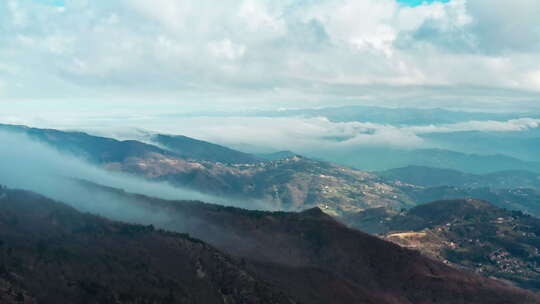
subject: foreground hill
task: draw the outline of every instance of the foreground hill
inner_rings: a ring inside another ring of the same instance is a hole
[[[180,234],[158,231],[152,227],[123,224],[86,214],[82,214],[67,206],[28,192],[0,189],[0,248],[1,252],[0,279],[0,303],[208,303],[296,303],[292,299],[277,291],[270,285],[253,276],[247,269],[226,255],[202,242]]]
[[[196,202],[168,201],[131,194],[118,190],[87,184],[94,191],[109,191],[112,200],[125,202],[126,207],[146,208],[149,219],[154,214],[167,214],[168,218],[158,220],[155,225],[171,230],[186,232],[243,261],[248,269],[281,290],[304,303],[499,303],[540,303],[536,296],[519,291],[503,283],[460,271],[383,240],[349,228],[337,222],[317,208],[298,213],[251,211]]]
[[[513,281],[525,287],[540,289],[540,220],[520,212],[504,210],[496,207],[487,202],[473,199],[456,200],[438,201],[418,206],[406,212],[398,214],[390,214],[380,210],[367,211],[360,214],[356,219],[356,226],[382,235],[387,239],[404,246],[420,250],[425,254],[443,261],[449,264],[469,269],[488,276],[493,276]]]

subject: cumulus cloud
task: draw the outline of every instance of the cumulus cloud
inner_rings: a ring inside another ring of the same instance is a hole
[[[93,97],[96,103],[112,103],[125,98],[139,103],[150,99],[159,104],[166,100],[175,104],[195,106],[204,103],[212,103],[219,98],[225,103],[240,98],[242,106],[263,105],[281,100],[297,106],[299,102],[322,103],[393,99],[422,102],[421,98],[437,99],[447,103],[466,98],[470,101],[489,97],[489,102],[496,103],[505,98],[523,99],[530,103],[538,99],[540,88],[538,50],[540,34],[537,18],[540,4],[533,0],[515,1],[459,0],[408,7],[393,0],[256,1],[166,0],[147,1],[143,0],[101,1],[67,0],[64,6],[48,5],[46,1],[26,0],[8,0],[0,2],[0,84],[0,99]],[[425,86],[431,93],[425,96]]]

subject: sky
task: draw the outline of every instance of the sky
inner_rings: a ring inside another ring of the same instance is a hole
[[[540,13],[540,3],[536,0],[457,0],[441,1],[393,0],[147,0],[2,0],[0,7],[0,122],[33,121],[39,124],[39,119],[109,116],[118,117],[177,112],[301,108],[362,104],[395,107],[437,107],[492,111],[540,111],[540,24],[537,20]]]

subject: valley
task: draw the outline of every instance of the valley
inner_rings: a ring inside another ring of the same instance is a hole
[[[385,239],[416,250],[450,265],[487,276],[492,276],[512,281],[521,286],[536,289],[540,289],[540,254],[538,250],[540,243],[540,219],[524,214],[519,211],[510,211],[498,208],[488,202],[474,199],[462,199],[430,202],[401,213],[390,214],[379,212],[366,211],[357,215],[354,226],[359,229],[380,235]]]

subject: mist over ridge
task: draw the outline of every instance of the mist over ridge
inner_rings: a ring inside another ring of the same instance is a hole
[[[166,219],[168,215],[164,213],[155,213],[150,216],[159,218],[147,218],[149,214],[147,209],[136,207],[126,201],[122,201],[97,188],[90,190],[82,185],[80,181],[93,183],[123,190],[127,192],[146,195],[169,200],[196,200],[240,207],[258,207],[255,203],[246,204],[238,200],[230,200],[167,184],[166,182],[153,182],[137,177],[117,172],[111,172],[88,163],[71,155],[60,152],[49,146],[31,139],[25,135],[0,130],[0,141],[3,147],[0,151],[0,184],[10,188],[30,190],[54,199],[68,203],[80,210],[114,218],[120,218],[126,221],[155,223]]]

